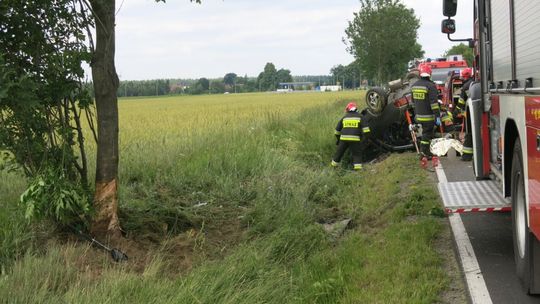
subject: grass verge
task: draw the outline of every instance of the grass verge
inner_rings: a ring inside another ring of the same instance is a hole
[[[161,241],[156,249],[143,256],[146,261],[140,271],[127,264],[116,265],[84,245],[53,245],[45,255],[27,254],[0,278],[0,299],[7,299],[11,303],[105,303],[109,302],[136,303],[433,303],[449,283],[434,244],[443,228],[438,218],[442,213],[432,184],[418,167],[414,155],[407,154],[393,155],[381,163],[368,166],[360,173],[343,169],[333,170],[327,166],[333,151],[332,129],[346,100],[303,111],[296,118],[269,114],[262,123],[250,128],[198,137],[183,156],[155,168],[148,176],[135,169],[125,173],[126,184],[123,191],[123,221],[132,237]],[[352,227],[338,240],[330,239],[320,225],[352,217]]]

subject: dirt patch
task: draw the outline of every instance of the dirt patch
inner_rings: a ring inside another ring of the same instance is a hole
[[[119,267],[124,271],[141,274],[147,269],[148,265],[158,258],[162,264],[162,275],[173,277],[187,273],[196,265],[203,261],[221,259],[233,248],[245,239],[246,230],[241,221],[243,209],[239,208],[227,208],[221,207],[219,216],[210,216],[212,222],[204,223],[199,227],[190,229],[176,234],[160,234],[144,235],[130,234],[126,237],[110,241],[100,240],[109,247],[118,249],[127,255],[129,259],[125,262],[115,263],[108,252],[95,246],[83,238],[72,233],[63,233],[53,242],[62,247],[66,263],[78,269],[83,276],[91,280],[97,280],[107,269]]]
[[[447,218],[442,218],[440,219],[442,230],[434,245],[435,245],[436,250],[443,259],[443,268],[448,277],[448,286],[441,294],[439,303],[446,304],[469,303],[466,287],[462,271],[458,263],[458,259],[450,226]]]

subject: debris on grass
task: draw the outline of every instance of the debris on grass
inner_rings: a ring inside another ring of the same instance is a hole
[[[349,227],[349,225],[353,219],[349,218],[337,222],[331,223],[322,224],[322,226],[324,230],[328,235],[329,236],[331,241],[335,241],[344,234],[345,230]]]

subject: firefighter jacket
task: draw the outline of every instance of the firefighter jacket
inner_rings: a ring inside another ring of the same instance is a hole
[[[415,118],[418,123],[429,122],[434,122],[436,118],[440,116],[440,108],[438,102],[438,91],[435,84],[431,81],[422,77],[421,79],[414,83],[411,89],[413,102],[415,110]]]
[[[464,82],[462,86],[460,95],[456,109],[457,113],[463,113],[466,109],[466,102],[467,100],[469,95],[469,91],[470,87],[473,82],[472,78],[470,78]]]
[[[363,119],[363,115],[355,111],[353,112],[349,112],[342,118],[341,118],[336,127],[334,134],[342,141],[361,141],[365,136],[370,134],[370,130],[367,119]]]

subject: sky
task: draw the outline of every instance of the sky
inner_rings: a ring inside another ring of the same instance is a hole
[[[219,78],[230,72],[240,75],[257,76],[268,62],[274,63],[276,67],[289,69],[293,75],[326,75],[334,65],[350,63],[354,59],[347,51],[343,39],[348,22],[354,18],[353,13],[360,10],[359,0],[203,0],[202,4],[191,3],[187,0],[169,0],[165,3],[157,3],[153,0],[117,0],[116,35],[116,67],[121,80],[134,80],[164,78]],[[427,57],[438,57],[453,44],[439,31],[442,17],[442,0],[401,0],[408,7],[413,8],[421,22],[418,37]],[[472,0],[460,0],[456,17],[457,29],[456,38],[469,38],[472,32]]]

